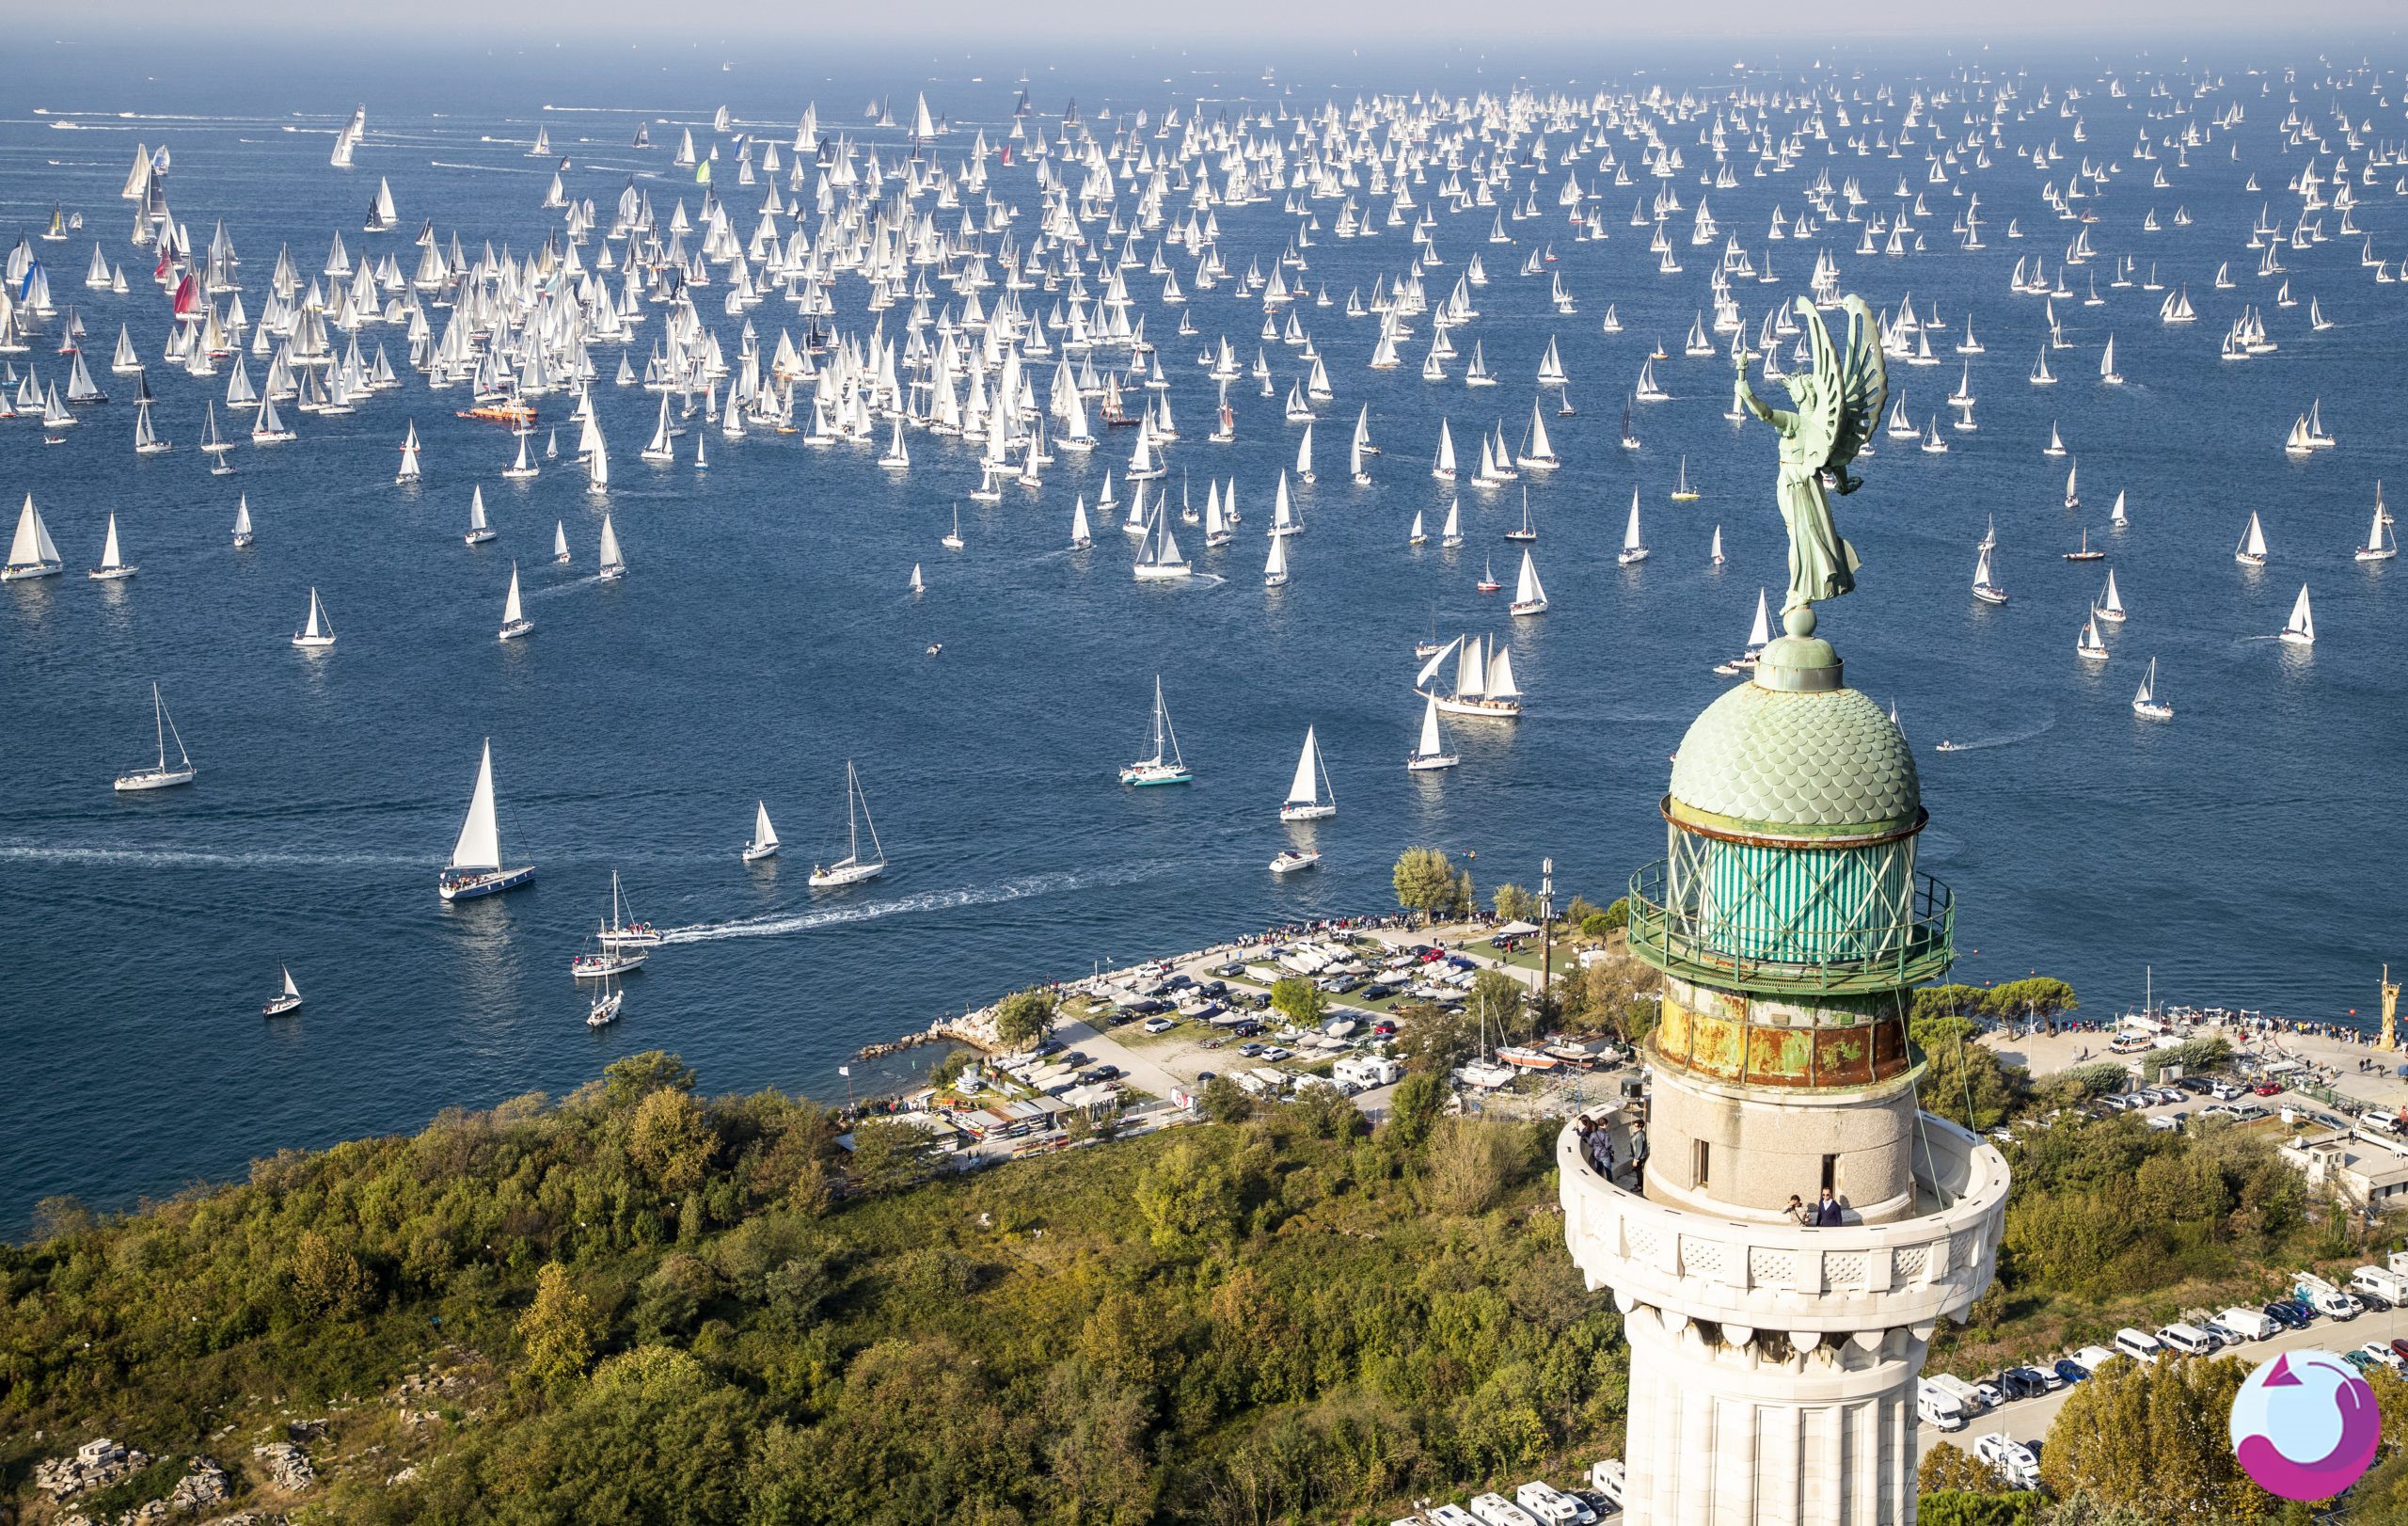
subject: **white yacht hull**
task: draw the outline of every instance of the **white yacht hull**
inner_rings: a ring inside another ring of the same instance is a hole
[[[158,789],[189,784],[197,777],[197,770],[186,767],[170,769],[155,768],[139,770],[118,776],[113,785],[118,792],[135,792]]]
[[[438,896],[447,902],[480,898],[511,890],[531,882],[535,872],[533,866],[510,869],[499,869],[478,872],[444,871],[438,880]]]
[[[863,864],[841,862],[834,866],[815,870],[807,882],[812,888],[838,888],[864,882],[881,876],[885,866],[881,863]]]

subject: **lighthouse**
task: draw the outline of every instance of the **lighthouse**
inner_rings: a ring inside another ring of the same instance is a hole
[[[2009,1180],[1996,1149],[1919,1105],[1925,1065],[1908,1032],[1911,991],[1950,968],[1954,907],[1949,889],[1916,866],[1916,842],[1926,822],[1912,753],[1897,725],[1872,699],[1844,683],[1842,660],[1803,606],[1763,653],[1752,677],[1705,708],[1682,739],[1665,797],[1666,857],[1635,874],[1628,898],[1630,951],[1662,975],[1661,1020],[1647,1040],[1650,1146],[1642,1177],[1608,1176],[1582,1147],[1581,1124],[1567,1126],[1557,1147],[1568,1249],[1592,1288],[1612,1290],[1630,1343],[1625,1508],[1628,1526],[1905,1526],[1915,1519],[1918,1378],[1938,1322],[1963,1314],[1992,1280]]]

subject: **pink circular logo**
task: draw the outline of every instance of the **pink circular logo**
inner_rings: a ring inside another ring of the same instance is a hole
[[[2343,1493],[2368,1470],[2376,1454],[2382,1425],[2372,1390],[2350,1365],[2326,1352],[2303,1350],[2285,1353],[2255,1371],[2235,1396],[2229,1428],[2238,1461],[2255,1483],[2278,1497],[2305,1502],[2326,1500]]]

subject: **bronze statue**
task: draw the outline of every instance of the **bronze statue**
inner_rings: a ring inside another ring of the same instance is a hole
[[[1749,352],[1743,342],[1735,345],[1735,398],[1739,407],[1772,425],[1782,437],[1778,501],[1789,534],[1789,586],[1782,608],[1784,626],[1793,635],[1807,636],[1814,629],[1813,603],[1852,592],[1860,559],[1834,523],[1828,488],[1849,494],[1862,484],[1847,470],[1879,421],[1887,391],[1886,370],[1872,314],[1861,298],[1849,294],[1842,303],[1850,318],[1846,349],[1839,349],[1812,301],[1802,295],[1795,303],[1807,326],[1813,356],[1810,372],[1782,378],[1797,410],[1772,409],[1754,394],[1747,376]]]

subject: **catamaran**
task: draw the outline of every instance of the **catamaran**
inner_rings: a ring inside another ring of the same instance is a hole
[[[62,558],[28,491],[23,506],[7,564],[0,571],[0,581],[14,581],[59,575],[63,567]]]
[[[503,868],[500,850],[490,742],[484,742],[470,803],[449,863],[438,878],[438,896],[447,902],[501,893],[530,882],[536,873],[532,866]]]
[[[848,854],[830,866],[814,867],[807,883],[814,889],[841,887],[875,878],[883,873],[886,864],[853,762],[848,761]],[[872,840],[872,854],[865,858],[860,852],[859,838],[865,828]]]
[[[1426,697],[1424,713],[1417,744],[1408,756],[1407,767],[1411,771],[1430,771],[1453,768],[1460,762],[1456,755],[1446,751],[1438,719],[1438,700],[1433,695]]]
[[[780,843],[766,808],[765,801],[756,801],[756,819],[752,836],[741,849],[741,861],[749,864],[774,857],[779,850]]]
[[[2152,658],[2143,680],[2137,690],[2131,706],[2135,713],[2146,718],[2168,721],[2173,718],[2175,708],[2157,696],[2157,660]]]
[[[525,615],[522,605],[520,580],[517,564],[514,562],[506,596],[502,621],[498,633],[498,640],[507,641],[522,637],[532,631],[534,622]]]
[[[1330,785],[1314,729],[1308,726],[1291,787],[1280,812],[1280,820],[1290,822],[1332,818],[1336,813],[1334,787]]]
[[[292,645],[306,650],[321,650],[330,648],[335,644],[336,635],[323,609],[317,589],[313,586],[310,590],[306,625],[292,637]]]
[[[2313,644],[2316,639],[2308,589],[2304,583],[2285,626],[2279,633],[2279,639],[2287,644],[2305,646]]]
[[[193,765],[170,717],[166,715],[158,685],[154,681],[154,730],[157,735],[157,761],[153,766],[134,770],[117,776],[114,787],[119,792],[144,791],[189,784],[197,777],[197,770]],[[177,742],[180,761],[171,767],[165,757],[166,742],[171,739]]]
[[[87,570],[87,578],[96,580],[119,580],[132,578],[138,571],[138,567],[122,560],[116,518],[113,511],[108,517],[101,565]]]
[[[1192,784],[1193,774],[1184,765],[1164,701],[1161,680],[1157,675],[1151,723],[1152,754],[1124,767],[1118,774],[1121,784],[1139,787]]]
[[[280,966],[281,989],[261,1007],[262,1017],[269,1018],[283,1015],[298,1009],[303,1004],[303,999],[288,967]]]

